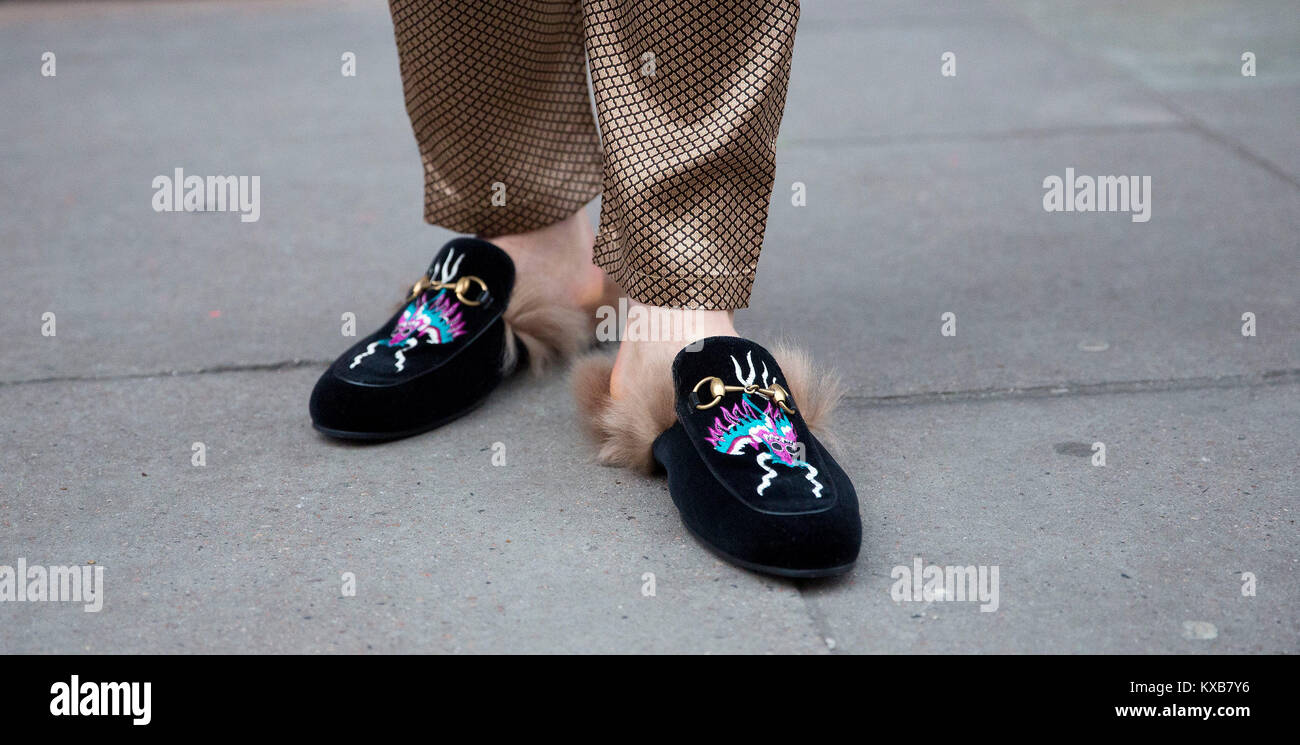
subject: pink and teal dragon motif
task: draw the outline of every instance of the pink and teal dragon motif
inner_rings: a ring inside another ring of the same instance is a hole
[[[431,297],[427,292],[407,305],[394,328],[386,346],[393,347],[407,347],[409,340],[423,337],[428,344],[444,344],[465,333],[465,326],[460,310],[460,304],[449,297],[446,290],[441,290]]]
[[[361,364],[362,360],[374,354],[380,345],[393,349],[394,367],[397,372],[403,371],[406,363],[405,353],[419,346],[421,339],[427,344],[438,345],[449,343],[466,332],[465,322],[462,316],[461,304],[450,296],[445,289],[433,293],[426,291],[407,304],[386,341],[371,342],[362,353],[353,358],[350,368],[354,368]],[[454,250],[450,250],[444,260],[430,268],[430,276],[437,278],[444,284],[450,283],[454,278],[464,255],[457,257]]]
[[[742,394],[742,401],[729,407],[724,405],[710,427],[705,439],[719,452],[730,455],[743,455],[748,447],[756,451],[756,461],[765,473],[755,492],[760,495],[779,474],[770,464],[806,470],[805,478],[813,485],[813,496],[820,499],[823,486],[816,478],[818,470],[801,458],[797,432],[788,417],[776,404],[769,402],[760,410],[749,394]],[[756,377],[751,354],[747,358],[749,365],[749,376],[742,375],[737,359],[732,357],[738,382],[743,386],[753,385]],[[764,387],[769,386],[769,374],[764,363],[762,378]],[[773,376],[770,382],[777,382]]]
[[[706,438],[717,451],[731,455],[743,454],[747,446],[759,451],[765,448],[773,460],[785,466],[799,466],[805,463],[797,457],[797,433],[784,412],[770,402],[760,411],[748,395],[743,395],[741,402],[729,407],[721,406],[721,415],[715,419]]]

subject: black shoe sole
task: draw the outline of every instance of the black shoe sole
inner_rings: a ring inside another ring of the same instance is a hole
[[[450,423],[471,413],[480,408],[486,401],[495,387],[465,408],[449,415],[412,429],[399,432],[360,432],[340,430],[324,427],[313,421],[311,426],[319,432],[332,438],[347,441],[375,443],[398,440],[422,434]]]
[[[715,546],[683,520],[682,523],[691,535],[711,552],[720,558],[728,562],[754,572],[786,578],[801,579],[823,578],[837,576],[847,573],[856,565],[856,559],[852,562],[843,565],[823,568],[795,569],[760,564],[741,559],[733,556]]]

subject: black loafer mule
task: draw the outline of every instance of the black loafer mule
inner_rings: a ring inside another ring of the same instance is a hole
[[[823,419],[834,402],[833,386],[812,370],[805,356],[794,350],[780,350],[776,356],[754,342],[734,337],[709,337],[680,351],[672,363],[671,386],[638,393],[639,399],[611,400],[607,392],[591,394],[601,379],[608,380],[608,364],[588,357],[575,371],[575,388],[601,443],[601,460],[610,464],[658,467],[666,471],[669,491],[686,527],[715,553],[734,564],[763,573],[795,578],[833,576],[850,571],[858,556],[862,537],[858,501],[852,482],[805,422],[802,402],[809,401],[810,418]],[[645,431],[661,432],[649,446],[654,462],[643,460]],[[787,359],[793,378],[788,380],[777,358]]]
[[[386,440],[415,435],[454,420],[478,407],[502,380],[510,332],[503,317],[515,285],[515,267],[507,254],[492,244],[476,238],[459,238],[448,243],[435,257],[426,275],[415,284],[403,307],[378,330],[357,342],[331,365],[320,378],[311,394],[310,413],[314,428],[331,437],[354,440]]]

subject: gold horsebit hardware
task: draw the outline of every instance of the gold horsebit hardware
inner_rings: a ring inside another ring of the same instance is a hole
[[[427,276],[423,277],[413,285],[407,302],[419,297],[425,290],[453,290],[456,297],[462,304],[469,306],[479,306],[488,295],[487,286],[483,280],[475,276],[466,275],[459,278],[453,283],[446,283],[434,280]],[[468,299],[467,294],[473,285],[478,285],[477,299]]]
[[[781,409],[787,413],[794,413],[795,409],[787,403],[789,393],[780,385],[774,382],[770,388],[762,388],[755,384],[742,386],[726,385],[720,377],[706,377],[697,383],[692,391],[698,397],[699,389],[708,383],[708,394],[714,397],[711,402],[695,405],[698,410],[706,410],[717,405],[725,394],[729,392],[742,392],[748,394],[759,394],[778,404]]]

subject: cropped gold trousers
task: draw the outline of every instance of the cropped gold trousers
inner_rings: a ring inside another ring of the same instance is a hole
[[[566,218],[599,195],[602,199],[595,262],[635,300],[657,306],[726,309],[747,306],[762,244],[774,179],[776,138],[784,107],[799,6],[791,0],[390,0],[406,101],[425,171],[425,220],[454,231],[487,237],[532,231]],[[593,119],[584,61],[589,68],[596,115]]]

